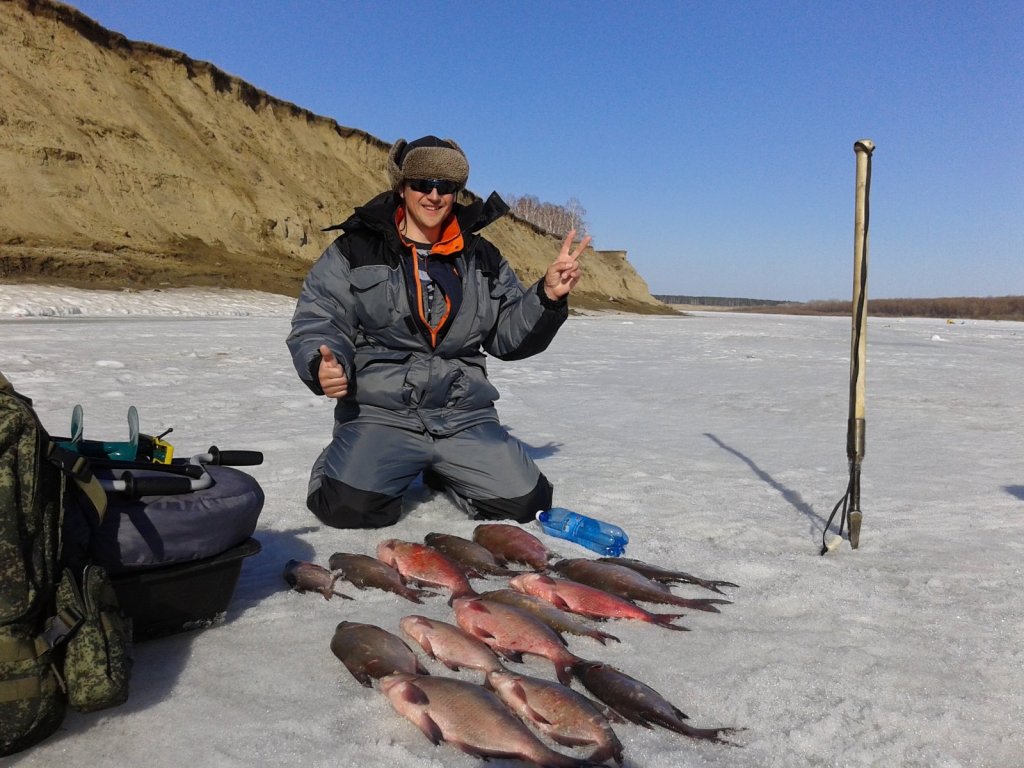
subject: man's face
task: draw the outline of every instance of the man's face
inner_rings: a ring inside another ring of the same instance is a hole
[[[405,204],[407,223],[406,236],[414,240],[435,242],[441,227],[452,212],[456,193],[441,194],[436,187],[431,187],[428,192],[418,192],[407,183],[403,185],[402,194]]]

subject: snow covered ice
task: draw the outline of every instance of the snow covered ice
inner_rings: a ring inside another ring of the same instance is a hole
[[[684,318],[596,315],[572,316],[546,354],[514,363],[489,360],[503,422],[526,445],[555,486],[555,503],[619,525],[629,534],[628,556],[739,584],[719,615],[692,611],[681,621],[693,630],[684,634],[637,622],[608,623],[621,644],[569,636],[574,653],[612,664],[656,689],[690,715],[693,726],[741,726],[740,749],[694,741],[661,729],[616,725],[629,768],[812,766],[1015,766],[1024,761],[1024,596],[1024,323],[869,318],[861,547],[818,556],[824,522],[846,487],[850,319],[707,312]],[[470,537],[475,526],[445,498],[414,484],[401,522],[383,531],[339,531],[320,526],[302,503],[310,466],[331,433],[331,404],[299,383],[284,347],[293,301],[284,297],[233,291],[90,292],[27,286],[0,286],[0,369],[34,404],[51,433],[66,434],[73,404],[84,405],[86,437],[123,440],[128,405],[137,405],[144,433],[167,435],[179,457],[218,447],[264,451],[264,465],[248,468],[263,486],[267,500],[256,534],[263,552],[247,560],[224,624],[137,645],[131,697],[122,707],[87,715],[71,713],[55,736],[4,765],[88,764],[94,768],[208,766],[473,766],[479,761],[446,745],[434,747],[378,693],[358,685],[328,649],[339,620],[369,621],[398,634],[399,619],[413,612],[452,621],[444,598],[421,605],[338,582],[354,601],[290,592],[281,575],[289,558],[325,563],[337,551],[368,553],[386,536],[419,541],[432,530]],[[545,543],[565,556],[593,556],[570,542],[544,537]],[[517,669],[550,678],[550,664],[537,658]],[[431,672],[474,677],[423,659]],[[713,594],[684,584],[675,593],[701,598]],[[474,584],[481,590],[505,585],[495,579]]]

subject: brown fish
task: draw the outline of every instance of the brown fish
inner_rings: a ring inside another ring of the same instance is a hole
[[[623,746],[615,734],[608,720],[595,702],[567,686],[551,681],[505,671],[496,671],[487,674],[487,686],[526,723],[533,726],[558,744],[571,747],[586,746],[595,748],[588,758],[595,762],[603,762],[613,757],[620,766],[623,761]]]
[[[404,584],[398,571],[375,558],[367,555],[337,552],[328,559],[331,570],[337,572],[340,577],[360,589],[374,588],[395,593],[406,599],[416,603],[422,603],[421,596],[436,596],[437,593],[412,588]]]
[[[558,753],[548,747],[513,714],[494,693],[478,685],[457,679],[440,677],[419,677],[407,674],[396,674],[380,680],[380,687],[396,711],[417,726],[434,745],[444,740],[463,752],[482,758],[511,758],[550,768],[574,768],[578,766],[596,766],[600,764]]]
[[[332,596],[337,595],[345,599],[352,599],[351,597],[335,590],[334,586],[340,575],[314,563],[290,559],[285,566],[283,576],[285,581],[295,590],[301,593],[308,591],[314,591],[319,593],[328,601]]]
[[[454,601],[456,621],[463,630],[481,640],[497,653],[514,661],[520,661],[523,653],[541,656],[551,661],[560,682],[568,684],[571,679],[571,666],[582,660],[569,651],[563,638],[551,628],[527,612],[512,606],[486,601],[479,598],[462,598]]]
[[[455,535],[432,532],[425,537],[425,543],[429,546],[440,551],[453,560],[467,567],[471,571],[470,575],[482,575],[513,576],[520,572],[501,566],[489,550],[477,543]]]
[[[721,743],[733,744],[722,736],[734,734],[741,729],[729,728],[696,728],[685,723],[686,715],[649,686],[604,663],[592,661],[584,661],[577,664],[573,671],[587,690],[619,714],[632,722],[647,728],[659,725],[667,729],[695,738]]]
[[[724,594],[719,587],[726,587],[739,588],[737,584],[726,581],[705,579],[697,577],[685,572],[667,569],[632,558],[618,557],[600,557],[598,561],[627,567],[640,573],[651,580],[666,584],[685,583],[697,585],[720,594]]]
[[[542,574],[524,574],[510,580],[510,586],[514,589],[547,601],[559,609],[593,618],[606,619],[632,619],[660,625],[677,631],[687,631],[686,627],[670,623],[682,614],[663,614],[649,612],[629,600],[593,587],[568,580],[556,578]]]
[[[603,644],[608,640],[620,642],[617,637],[593,627],[579,616],[556,607],[550,603],[535,596],[511,589],[500,589],[479,594],[481,599],[511,605],[527,611],[559,633],[567,633],[590,637]]]
[[[514,562],[523,563],[537,570],[545,570],[549,560],[557,556],[548,550],[540,539],[517,525],[492,523],[479,525],[474,529],[473,541],[483,546],[495,556],[499,563]]]
[[[406,580],[447,589],[452,593],[452,599],[459,597],[476,595],[463,570],[444,554],[423,544],[395,539],[388,539],[379,543],[377,547],[377,558],[387,565],[393,566]]]
[[[399,672],[424,675],[428,674],[410,647],[399,637],[377,626],[355,622],[343,621],[337,625],[330,644],[332,651],[359,682],[366,687],[372,687],[372,680]]]
[[[625,566],[585,559],[570,559],[560,561],[551,568],[576,582],[588,585],[631,600],[668,604],[711,612],[720,612],[715,604],[730,604],[731,601],[711,598],[688,599],[673,594],[667,586],[653,581],[634,570]]]
[[[428,655],[440,661],[453,670],[465,668],[479,670],[484,672],[501,671],[505,669],[496,655],[484,642],[468,634],[458,627],[448,623],[417,615],[410,615],[401,619],[399,625],[401,630],[421,646]]]

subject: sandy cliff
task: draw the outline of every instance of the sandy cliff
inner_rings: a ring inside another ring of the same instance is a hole
[[[107,30],[69,6],[42,0],[0,0],[0,277],[102,287],[179,285],[222,285],[296,294],[304,273],[333,236],[320,229],[344,219],[353,208],[386,187],[386,144],[373,136],[274,97],[208,63]],[[575,305],[653,311],[663,309],[621,252],[596,252],[586,257],[586,276]],[[486,231],[527,282],[536,278],[558,251],[558,241],[508,216]]]

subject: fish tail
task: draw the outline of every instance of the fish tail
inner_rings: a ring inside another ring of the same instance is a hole
[[[690,726],[682,721],[666,718],[652,718],[652,721],[668,729],[692,738],[706,740],[718,743],[739,746],[723,737],[735,733],[738,729],[724,727],[716,728],[702,728]]]

